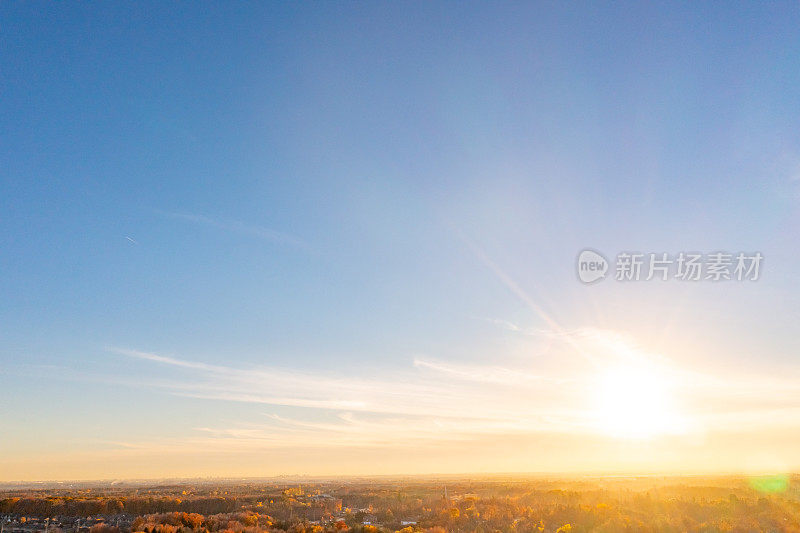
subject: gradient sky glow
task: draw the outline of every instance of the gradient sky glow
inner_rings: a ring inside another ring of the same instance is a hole
[[[0,480],[462,472],[634,472],[781,471],[800,468],[800,61],[800,3],[681,4],[451,3],[4,3],[0,12]],[[765,258],[760,281],[748,283],[614,282],[586,286],[576,281],[574,258],[586,246],[605,252],[760,251]],[[614,431],[596,396],[609,384],[624,391],[618,402],[663,410],[668,422],[642,434]],[[654,387],[617,387],[621,375]]]

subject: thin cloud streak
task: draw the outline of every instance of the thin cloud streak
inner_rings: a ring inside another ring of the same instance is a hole
[[[549,397],[568,403],[564,389],[559,382],[499,367],[469,367],[468,371],[417,359],[416,372],[395,372],[395,379],[389,380],[366,377],[341,376],[335,377],[265,368],[242,369],[186,360],[135,350],[115,348],[111,352],[147,361],[193,371],[199,374],[189,379],[185,377],[171,386],[171,393],[181,396],[216,400],[389,414],[466,418],[492,420],[527,420],[560,412],[569,412],[569,417],[578,414],[562,408],[554,410],[552,405],[537,405],[536,397],[546,392]],[[488,376],[487,387],[475,389],[474,383],[480,374]],[[531,379],[537,381],[536,388],[530,388]],[[520,399],[527,401],[520,406]]]
[[[518,298],[552,330],[558,332],[564,331],[561,325],[553,318],[509,275],[502,269],[485,253],[483,249],[465,235],[459,228],[453,227],[454,230],[459,238],[468,248],[495,276],[508,289]],[[574,350],[591,364],[597,367],[597,363],[592,353],[582,350],[578,344],[573,345]]]
[[[438,361],[415,358],[412,364],[417,368],[431,370],[451,378],[477,382],[505,384],[514,383],[525,383],[551,381],[562,384],[565,380],[556,380],[544,376],[528,373],[513,369],[497,366],[454,364]]]
[[[234,220],[218,219],[211,218],[203,215],[183,212],[172,212],[158,211],[166,216],[194,224],[211,227],[253,237],[274,243],[288,245],[306,251],[311,251],[311,247],[306,242],[295,236],[290,234],[261,226],[249,224]]]

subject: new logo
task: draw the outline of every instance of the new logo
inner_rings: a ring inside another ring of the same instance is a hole
[[[592,283],[604,278],[609,267],[608,261],[600,254],[592,250],[586,249],[578,254],[577,265],[577,273],[580,280],[584,283]]]

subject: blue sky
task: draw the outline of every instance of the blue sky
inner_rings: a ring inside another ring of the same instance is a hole
[[[0,77],[0,408],[11,435],[0,442],[2,479],[308,472],[401,472],[572,469],[566,461],[498,460],[481,442],[514,434],[525,457],[554,448],[582,451],[571,432],[587,402],[577,402],[563,417],[540,378],[558,384],[596,374],[556,337],[567,335],[602,353],[612,339],[692,372],[720,378],[716,402],[730,407],[740,391],[774,387],[777,395],[732,414],[720,406],[712,422],[800,407],[788,389],[796,370],[799,287],[797,278],[800,169],[800,10],[796,3],[674,4],[443,3],[81,4],[6,3],[1,6]],[[577,283],[574,256],[586,246],[606,252],[759,251],[766,257],[762,279],[754,283]],[[399,449],[383,441],[361,446],[330,438],[349,430],[395,435],[428,425],[434,428]],[[691,468],[716,450],[694,443],[677,459],[653,448],[639,450],[642,463]],[[609,460],[574,468],[637,468],[617,440],[599,437]],[[295,436],[303,426],[308,441],[330,441],[325,462],[309,462]],[[481,423],[442,424],[460,404],[471,410],[479,401]],[[765,449],[762,464],[799,465],[800,458],[783,448]],[[532,414],[494,390],[511,380]],[[779,415],[769,434],[783,443],[796,428]],[[729,449],[719,469],[737,467],[752,448]],[[207,470],[174,461],[178,449],[209,461]],[[704,443],[724,434],[706,419]],[[693,392],[675,395],[704,412]],[[239,463],[227,456],[239,445],[248,451]],[[563,328],[554,332],[530,302]],[[44,437],[50,430],[64,436],[59,444]]]

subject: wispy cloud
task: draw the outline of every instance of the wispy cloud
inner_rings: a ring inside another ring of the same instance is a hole
[[[278,244],[282,244],[307,251],[310,251],[310,247],[305,241],[291,234],[258,225],[250,224],[235,220],[213,218],[202,215],[184,212],[171,212],[159,211],[163,215],[197,225],[207,226],[248,236]]]
[[[361,447],[422,446],[433,443],[472,440],[490,436],[534,435],[538,433],[595,434],[598,426],[592,418],[591,393],[597,382],[593,366],[567,374],[560,370],[532,374],[523,369],[498,365],[465,364],[420,357],[413,358],[411,367],[374,375],[314,373],[282,368],[240,368],[136,350],[114,348],[115,353],[192,373],[173,380],[162,380],[156,386],[176,395],[212,401],[238,402],[306,409],[291,417],[269,413],[264,421],[232,421],[195,428],[196,434],[183,439],[153,445],[163,450],[188,446],[198,450],[249,449],[322,445],[326,446]],[[792,427],[800,408],[800,393],[793,393],[793,379],[728,375],[711,375],[676,366],[669,358],[640,349],[632,339],[618,332],[589,328],[540,332],[563,341],[562,356],[579,344],[582,350],[592,351],[598,364],[645,366],[664,378],[682,404],[691,406],[693,431],[734,431],[744,423],[751,427]],[[781,403],[770,403],[769,394],[780,393]]]
[[[522,332],[523,330],[519,325],[511,321],[507,320],[492,318],[487,318],[486,321],[496,325],[506,330],[514,332]]]
[[[501,366],[473,365],[455,364],[439,361],[415,358],[413,362],[415,367],[436,372],[448,378],[478,382],[502,384],[515,384],[548,381],[553,381],[551,378]],[[564,380],[554,380],[560,384]]]
[[[195,361],[124,348],[109,348],[115,353],[171,367],[194,371],[190,379],[178,380],[171,385],[172,393],[183,396],[219,400],[301,407],[412,415],[464,416],[466,404],[475,398],[486,397],[478,411],[470,407],[470,415],[491,419],[513,418],[519,414],[505,406],[507,393],[497,389],[506,389],[510,385],[519,386],[538,377],[517,370],[495,366],[482,366],[461,367],[417,358],[414,365],[420,372],[413,372],[409,369],[393,371],[391,379],[372,376],[325,375],[278,368],[240,368]],[[474,382],[482,377],[484,382],[494,383],[496,387],[476,393],[473,389]],[[535,407],[529,407],[528,413],[535,411]]]

